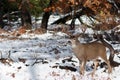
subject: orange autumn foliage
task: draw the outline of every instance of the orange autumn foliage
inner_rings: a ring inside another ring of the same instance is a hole
[[[90,8],[93,12],[94,10],[94,13],[99,15],[100,17],[105,18],[110,16],[110,10],[112,6],[111,5],[107,0],[86,0],[83,2],[83,6],[86,7]]]
[[[65,13],[70,12],[73,8],[74,7],[83,5],[81,6],[86,7],[88,8],[92,11],[95,12],[93,13],[103,18],[107,18],[107,17],[111,16],[110,13],[111,15],[110,10],[112,7],[112,5],[106,0],[59,0],[57,1],[52,3],[52,5],[47,8],[44,9],[45,12],[51,11],[54,12],[56,11],[61,13]],[[90,11],[89,13],[91,13]]]
[[[69,12],[72,6],[77,5],[79,4],[79,0],[58,0],[57,2],[53,2],[51,6],[47,8],[44,9],[45,12],[52,11],[52,12],[59,11],[60,13],[64,13]]]

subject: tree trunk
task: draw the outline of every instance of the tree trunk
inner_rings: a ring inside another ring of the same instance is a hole
[[[72,19],[72,21],[70,25],[70,30],[74,30],[75,28],[75,20],[77,19]]]
[[[47,30],[48,22],[48,20],[50,16],[51,12],[45,12],[43,15],[42,23],[41,24],[41,28],[45,30]]]
[[[48,20],[51,14],[51,11],[47,11],[49,12],[44,12],[41,24],[41,28],[44,30],[47,30],[48,22]],[[52,0],[50,0],[48,7],[50,7],[52,4],[53,3]]]
[[[69,20],[73,19],[73,22],[70,24],[73,24],[76,18],[78,18],[85,13],[83,11],[85,10],[81,10],[77,12],[74,14],[74,17],[71,13],[71,12],[66,14],[65,16],[59,19],[52,23],[53,24],[57,24],[61,23],[64,24]]]
[[[29,13],[28,6],[29,6],[27,1],[25,0],[26,1],[23,0],[21,4],[21,18],[22,26],[26,28],[27,29],[31,29],[31,26],[32,24],[30,12]]]
[[[0,3],[0,28],[3,28],[4,27],[3,16],[3,5],[1,0]]]

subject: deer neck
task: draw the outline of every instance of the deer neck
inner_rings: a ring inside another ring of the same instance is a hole
[[[77,47],[76,43],[74,44],[72,44],[72,48],[76,48]]]
[[[75,40],[75,43],[72,44],[72,48],[74,48],[78,47],[78,43],[80,46],[80,44],[79,40]]]

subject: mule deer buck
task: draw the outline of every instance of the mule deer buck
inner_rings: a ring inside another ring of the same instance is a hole
[[[87,60],[93,60],[94,62],[94,67],[95,65],[92,75],[94,74],[97,67],[97,61],[98,57],[101,57],[105,62],[108,66],[108,73],[111,73],[112,71],[112,70],[109,60],[107,59],[106,50],[106,46],[103,44],[99,42],[95,41],[96,42],[86,43],[80,43],[78,39],[78,37],[73,38],[75,39],[71,39],[72,47],[73,51],[75,55],[78,59],[80,62],[81,60],[80,73],[83,74],[84,74],[84,71]]]

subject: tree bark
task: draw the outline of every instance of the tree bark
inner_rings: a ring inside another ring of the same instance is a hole
[[[47,30],[48,22],[48,20],[50,16],[51,12],[45,12],[43,15],[42,23],[41,24],[41,28],[45,30]]]
[[[80,17],[80,16],[84,14],[84,12],[83,11],[85,10],[82,10],[77,12],[74,14],[74,17],[71,13],[71,12],[66,14],[65,16],[59,19],[52,23],[52,25],[55,24],[59,24],[60,23],[64,24],[69,20],[73,19],[73,22],[70,24],[73,24],[75,19]]]
[[[0,2],[0,28],[3,28],[4,27],[3,16],[3,10],[4,12],[3,8],[3,4],[1,0]]]
[[[74,30],[75,28],[75,20],[77,19],[72,19],[72,21],[70,25],[70,30]]]
[[[28,5],[29,6],[27,1],[25,0],[26,1],[23,0],[21,4],[21,18],[22,26],[26,28],[26,29],[30,29],[32,24],[31,17],[31,15],[28,9]]]
[[[41,25],[40,27],[44,30],[47,30],[48,22],[49,18],[51,14],[51,11],[47,11],[49,12],[44,12],[42,20]],[[53,1],[51,0],[50,1],[48,7],[50,7],[52,5]]]

